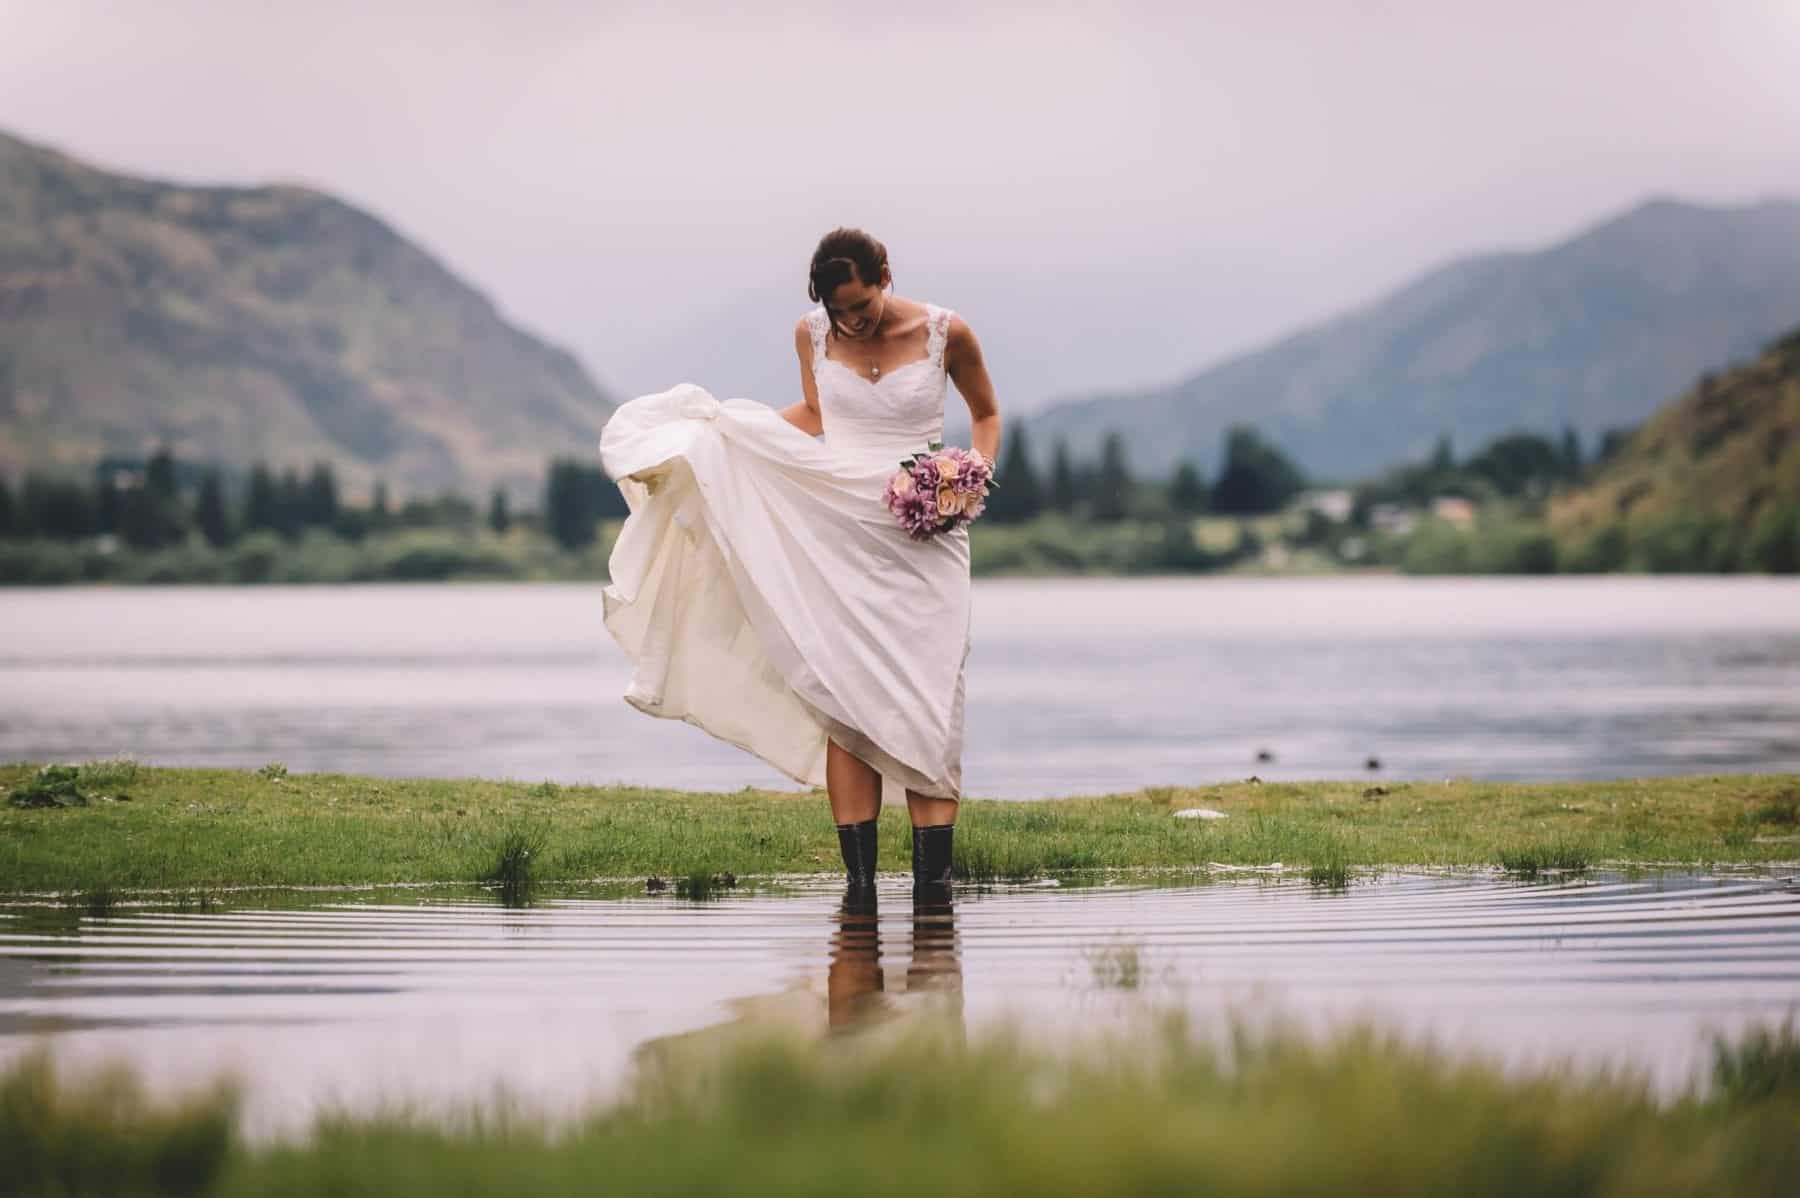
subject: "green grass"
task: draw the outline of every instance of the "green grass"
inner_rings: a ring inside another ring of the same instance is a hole
[[[824,793],[702,792],[469,780],[394,779],[287,772],[148,768],[111,763],[111,793],[76,773],[84,805],[27,807],[0,802],[0,892],[214,891],[229,887],[482,882],[519,894],[540,883],[632,878],[707,879],[694,893],[710,893],[714,876],[841,872],[835,835]],[[965,883],[1082,875],[1084,871],[1283,864],[1327,888],[1346,885],[1358,871],[1382,866],[1571,869],[1607,864],[1708,866],[1797,860],[1800,849],[1793,822],[1800,781],[1791,775],[1669,778],[1560,784],[1420,783],[1369,787],[1363,782],[1157,787],[1113,795],[1032,802],[966,800],[959,816],[953,870]],[[910,835],[904,808],[881,814],[879,861],[884,872],[909,869]],[[0,766],[0,797],[28,792],[40,775],[34,765]],[[1200,804],[1226,812],[1223,821],[1175,820],[1171,811]],[[128,794],[115,782],[129,773]]]
[[[492,863],[478,880],[496,887],[501,898],[507,905],[519,905],[529,901],[537,879],[536,866],[541,859],[548,840],[548,829],[542,818],[502,827],[491,851]]]
[[[1130,942],[1115,942],[1088,949],[1083,954],[1089,967],[1092,983],[1097,989],[1135,991],[1141,987],[1145,978],[1144,950],[1141,945]]]
[[[78,783],[84,790],[100,792],[115,796],[125,793],[137,782],[141,768],[135,760],[125,757],[115,757],[88,761],[78,768]]]
[[[1593,862],[1593,854],[1589,845],[1564,837],[1553,840],[1514,845],[1501,849],[1498,855],[1501,868],[1508,874],[1523,878],[1535,878],[1545,873],[1577,874],[1585,872]]]
[[[1713,1090],[1723,1101],[1744,1104],[1800,1095],[1800,1036],[1792,1015],[1777,1028],[1765,1025],[1752,1028],[1736,1040],[1716,1035],[1712,1042],[1712,1072]]]
[[[402,1197],[445,1194],[813,1195],[1026,1194],[1049,1198],[1206,1193],[1224,1195],[1755,1195],[1787,1193],[1800,1168],[1800,1053],[1791,1024],[1717,1047],[1717,1059],[1754,1062],[1751,1079],[1734,1063],[1708,1087],[1659,1098],[1640,1077],[1561,1066],[1516,1072],[1363,1026],[1312,1039],[1281,1027],[1198,1027],[1176,1012],[1069,1037],[1034,1038],[1023,1024],[992,1024],[970,1034],[954,1021],[922,1018],[825,1039],[782,1028],[752,1029],[708,1054],[648,1051],[619,1099],[550,1119],[517,1097],[463,1104],[446,1117],[427,1115],[398,1100],[365,1114],[329,1108],[300,1137],[252,1145],[237,1134],[238,1092],[228,1081],[181,1101],[149,1101],[131,1072],[70,1077],[40,1050],[13,1060],[0,1074],[0,1145],[8,1146],[8,1181],[22,1193]]]

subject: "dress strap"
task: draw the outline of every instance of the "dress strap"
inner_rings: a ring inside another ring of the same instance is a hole
[[[813,348],[813,365],[816,370],[824,358],[828,319],[825,310],[821,307],[807,312],[807,321]]]
[[[928,355],[931,361],[941,369],[944,365],[944,353],[947,342],[947,333],[949,320],[954,314],[953,310],[928,304]]]

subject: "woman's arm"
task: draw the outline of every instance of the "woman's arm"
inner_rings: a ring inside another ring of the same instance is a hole
[[[979,344],[970,326],[958,315],[953,315],[947,330],[946,367],[960,394],[964,397],[971,414],[971,445],[991,463],[998,463],[1001,437],[1001,419],[993,385],[986,370]]]
[[[778,410],[779,415],[809,435],[818,436],[824,433],[817,395],[816,385],[811,368],[811,335],[803,316],[795,326],[795,347],[800,364],[803,401]]]

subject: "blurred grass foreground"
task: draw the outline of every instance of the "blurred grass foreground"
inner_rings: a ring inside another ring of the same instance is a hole
[[[441,1194],[810,1195],[1337,1195],[1345,1194],[1580,1195],[1789,1194],[1800,1165],[1800,1046],[1792,1023],[1714,1044],[1712,1080],[1670,1097],[1630,1074],[1554,1066],[1517,1071],[1361,1026],[1311,1039],[1275,1024],[1199,1028],[1185,1015],[1167,1012],[1138,1027],[1057,1041],[1002,1023],[968,1036],[932,1015],[821,1039],[769,1028],[744,1033],[713,1054],[640,1054],[639,1067],[617,1100],[554,1119],[513,1099],[474,1103],[433,1119],[401,1101],[364,1113],[327,1106],[298,1138],[252,1142],[240,1134],[238,1083],[221,1077],[209,1091],[151,1100],[137,1076],[122,1067],[73,1078],[36,1049],[0,1074],[0,1191],[22,1194],[379,1195],[383,1198]]]

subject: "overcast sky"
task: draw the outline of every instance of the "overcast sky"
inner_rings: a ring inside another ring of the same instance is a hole
[[[837,223],[865,226],[888,244],[900,293],[959,309],[981,337],[1003,406],[1023,411],[1052,397],[1168,380],[1373,297],[1445,259],[1480,250],[1545,246],[1655,194],[1730,205],[1800,192],[1800,0],[1567,0],[1128,3],[627,4],[432,0],[332,2],[0,0],[0,126],[111,168],[193,182],[305,182],[372,210],[441,258],[527,328],[575,351],[605,388],[622,398],[685,380],[779,404],[798,398],[791,325],[807,306],[804,271],[817,237]]]

